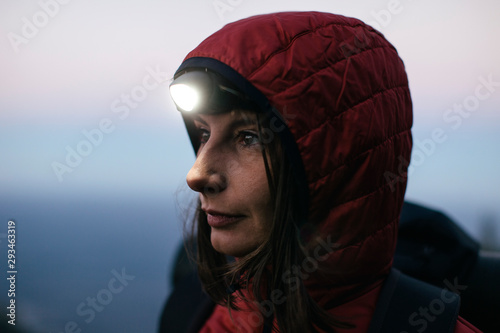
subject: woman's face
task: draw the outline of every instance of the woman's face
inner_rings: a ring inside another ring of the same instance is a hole
[[[262,148],[259,142],[256,116],[253,112],[235,111],[229,113],[214,115],[194,115],[194,122],[199,134],[200,146],[195,163],[187,175],[187,183],[192,190],[199,192],[201,208],[207,215],[207,221],[211,228],[211,243],[215,250],[221,253],[237,257],[241,257],[249,253],[262,244],[270,231],[273,211],[268,183],[262,153]]]

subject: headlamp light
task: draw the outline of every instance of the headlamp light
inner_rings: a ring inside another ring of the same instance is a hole
[[[255,105],[244,95],[231,86],[231,84],[218,75],[205,69],[197,69],[190,71],[182,72],[176,77],[170,85],[170,94],[178,110],[182,112],[210,114],[223,113],[238,109],[254,109]]]

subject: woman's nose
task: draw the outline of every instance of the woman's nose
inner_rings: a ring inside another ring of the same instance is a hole
[[[217,156],[212,150],[204,148],[199,153],[196,160],[186,177],[187,185],[193,190],[207,196],[217,195],[227,187],[227,180],[224,174],[223,166],[224,160],[222,156]]]

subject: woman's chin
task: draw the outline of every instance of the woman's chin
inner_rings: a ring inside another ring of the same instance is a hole
[[[254,244],[249,241],[248,237],[236,237],[233,235],[228,235],[225,233],[212,230],[211,237],[211,242],[214,249],[218,252],[227,255],[235,257],[243,257],[257,248],[258,244]]]

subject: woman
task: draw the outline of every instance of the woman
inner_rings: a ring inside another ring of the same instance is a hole
[[[382,286],[391,268],[396,240],[398,222],[406,186],[406,172],[411,151],[412,104],[404,66],[393,46],[377,31],[357,20],[327,13],[309,12],[291,12],[256,16],[227,25],[204,41],[188,55],[176,73],[171,89],[172,96],[182,114],[197,156],[196,161],[187,176],[187,184],[200,195],[197,222],[198,272],[205,291],[215,303],[195,330],[202,332],[258,332],[275,330],[281,332],[368,332]],[[472,326],[459,317],[454,332],[476,332]]]

